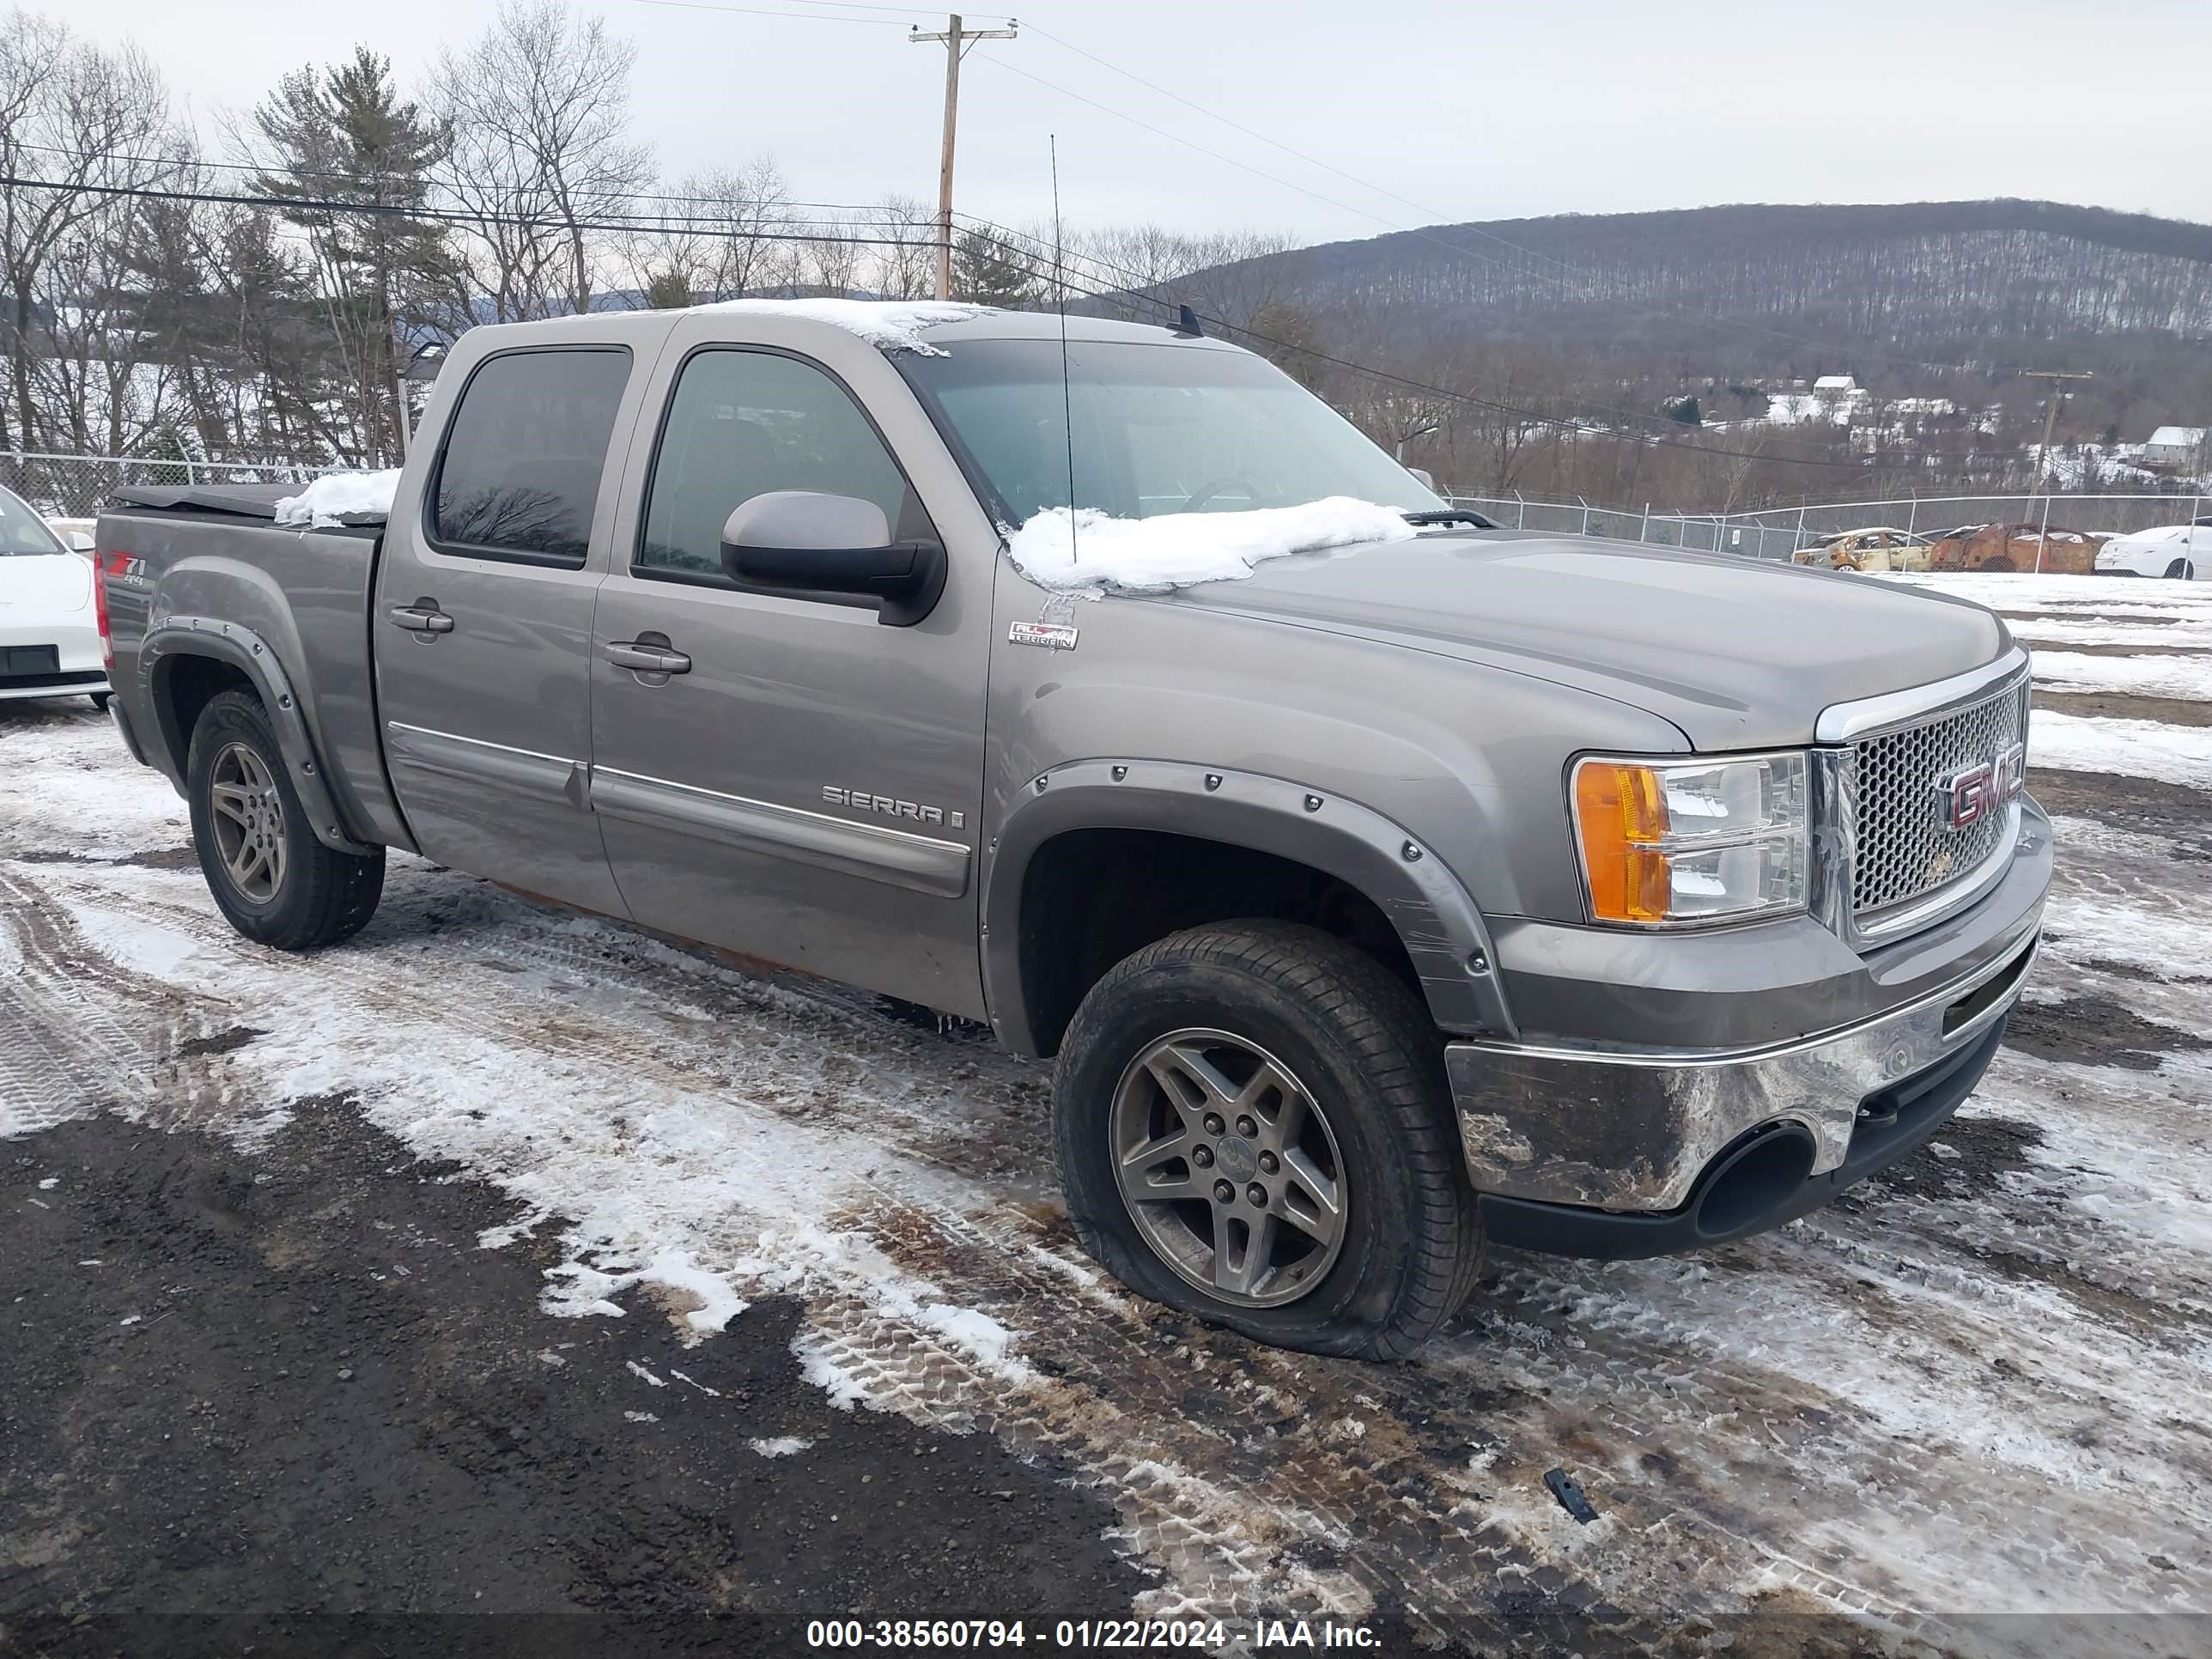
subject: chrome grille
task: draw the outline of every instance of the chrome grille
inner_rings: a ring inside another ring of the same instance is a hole
[[[1859,926],[1878,921],[1881,912],[1923,897],[1980,869],[2003,848],[2015,813],[2000,812],[1960,830],[1947,825],[1936,781],[1954,770],[1986,763],[2027,735],[2029,688],[2025,677],[1979,702],[1921,723],[1865,738],[1853,746],[1857,840],[1852,872],[1852,909]]]

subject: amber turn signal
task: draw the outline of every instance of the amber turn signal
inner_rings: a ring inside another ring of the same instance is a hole
[[[1609,761],[1585,761],[1577,769],[1574,779],[1576,817],[1594,918],[1601,921],[1651,922],[1667,918],[1673,894],[1668,857],[1656,844],[1668,836],[1668,818],[1664,792],[1657,774],[1649,767]]]

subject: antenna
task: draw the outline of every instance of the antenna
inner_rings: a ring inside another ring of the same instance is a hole
[[[1064,434],[1066,441],[1071,561],[1071,568],[1077,562],[1077,530],[1072,414],[1066,320],[1066,286],[1062,251],[1062,228],[1057,173],[1056,135],[1048,135],[1054,210],[1054,256],[1062,375]]]

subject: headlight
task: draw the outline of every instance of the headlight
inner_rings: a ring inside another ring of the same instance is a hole
[[[1782,915],[1806,908],[1809,852],[1807,758],[1801,751],[1738,758],[1661,763],[1590,757],[1575,764],[1571,791],[1573,816],[1592,919],[1603,923],[1662,926]]]

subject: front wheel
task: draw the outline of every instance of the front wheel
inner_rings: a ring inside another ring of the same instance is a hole
[[[386,860],[381,848],[368,855],[350,854],[325,847],[309,828],[264,706],[252,693],[233,690],[210,699],[196,723],[188,755],[187,796],[195,846],[203,872],[218,907],[240,933],[275,948],[302,951],[337,942],[356,933],[372,917],[380,896]]]
[[[1439,1038],[1414,994],[1375,961],[1321,930],[1272,921],[1216,924],[1170,936],[1118,963],[1087,994],[1066,1035],[1054,1079],[1056,1152],[1068,1206],[1085,1249],[1135,1291],[1274,1346],[1376,1359],[1400,1358],[1442,1327],[1463,1304],[1480,1261],[1480,1230],[1450,1109]]]

